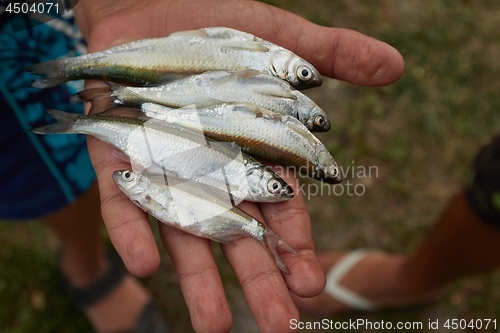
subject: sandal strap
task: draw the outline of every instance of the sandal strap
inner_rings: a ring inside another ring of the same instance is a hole
[[[365,256],[365,249],[359,249],[361,250],[354,251],[343,257],[327,274],[327,282],[324,291],[327,294],[350,307],[357,310],[368,311],[372,311],[376,309],[375,304],[367,299],[346,288],[339,283],[342,278]]]
[[[133,332],[136,333],[168,333],[169,330],[165,322],[163,317],[159,312],[153,301],[152,301],[146,305],[137,321],[135,328]]]
[[[122,280],[125,275],[126,270],[122,261],[117,252],[113,250],[109,250],[107,253],[109,264],[108,270],[89,286],[84,288],[77,288],[72,286],[62,272],[59,273],[64,287],[75,303],[82,309],[87,308],[98,300],[102,299],[117,287],[117,286]]]

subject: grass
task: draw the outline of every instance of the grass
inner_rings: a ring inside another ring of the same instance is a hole
[[[0,224],[0,232],[2,236],[2,249],[0,253],[0,261],[2,269],[0,276],[0,332],[22,333],[27,332],[90,332],[90,326],[77,308],[75,308],[62,289],[59,278],[54,246],[45,229],[37,221],[30,224],[18,225]]]
[[[500,5],[495,1],[453,1],[437,0],[433,2],[333,0],[273,0],[268,2],[301,15],[319,24],[353,29],[389,43],[402,53],[406,65],[404,75],[396,84],[382,88],[363,88],[328,79],[322,87],[306,92],[329,113],[334,126],[330,132],[319,136],[342,166],[377,166],[378,178],[348,179],[355,184],[362,183],[366,191],[363,196],[333,195],[314,196],[308,203],[313,222],[315,240],[318,251],[347,250],[362,247],[376,248],[384,251],[408,253],[420,242],[449,199],[458,191],[465,178],[468,166],[475,153],[499,130],[500,90]],[[57,281],[55,246],[44,228],[38,222],[22,225],[0,224],[0,332],[87,332],[90,328],[82,316],[66,298]],[[373,321],[417,321],[485,318],[500,319],[500,274],[492,273],[460,280],[451,286],[442,301],[434,305],[410,309],[344,316],[334,319],[338,321],[361,318]],[[155,294],[176,332],[191,332],[189,316],[167,255],[163,252],[162,268],[145,282]],[[235,324],[235,332],[251,332],[255,330],[242,324],[248,315],[242,303],[236,280],[220,252],[214,247],[229,299],[235,310],[243,308]]]

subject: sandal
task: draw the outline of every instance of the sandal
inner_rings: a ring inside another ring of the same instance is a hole
[[[341,302],[355,310],[364,311],[375,311],[377,308],[375,304],[371,301],[346,288],[339,283],[342,279],[359,261],[365,257],[366,252],[363,248],[352,252],[343,257],[337,264],[333,266],[327,274],[327,282],[324,291],[327,294],[331,297]]]
[[[401,265],[406,263],[407,257],[403,255],[385,253],[361,249],[346,254],[340,253],[327,253],[318,255],[326,274],[326,285],[322,293],[312,298],[302,298],[292,294],[293,299],[300,313],[323,318],[350,312],[365,312],[391,308],[404,308],[425,305],[439,300],[442,295],[443,287],[435,290],[422,292],[412,292],[411,288],[406,290],[407,282],[401,279],[400,270],[401,266],[390,266],[394,264]],[[348,276],[352,274],[360,274],[364,281],[360,281],[359,288],[361,294],[371,295],[377,300],[382,300],[376,302],[352,290],[358,285]],[[363,269],[358,270],[357,266],[366,264],[371,269],[377,269],[377,261],[380,266],[378,273],[371,276],[366,269],[362,274]],[[389,282],[392,276],[397,279],[397,283],[377,286],[373,283]],[[373,287],[378,289],[370,290],[370,282]],[[357,273],[350,273],[355,269]],[[363,259],[367,259],[366,263]]]
[[[115,251],[108,251],[109,269],[91,285],[85,288],[78,288],[72,287],[67,279],[61,271],[60,277],[65,290],[73,300],[76,305],[81,309],[87,308],[95,302],[103,298],[107,295],[119,285],[127,273],[127,272],[121,259]],[[143,309],[132,331],[126,331],[132,333],[169,333],[163,317],[155,306],[153,301],[149,301]],[[115,332],[118,333],[126,333],[124,332]]]

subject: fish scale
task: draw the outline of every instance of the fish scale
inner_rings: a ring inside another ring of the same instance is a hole
[[[126,83],[145,85],[154,85],[177,79],[185,75],[217,70],[228,70],[233,71],[254,69],[262,73],[276,76],[288,81],[297,88],[307,88],[321,85],[322,78],[318,71],[310,64],[290,51],[249,34],[232,29],[219,27],[174,33],[167,37],[146,39],[122,45],[103,51],[72,58],[67,58],[36,64],[27,70],[46,77],[33,82],[35,87],[51,87],[69,80],[84,79],[104,79]],[[308,76],[301,74],[305,70]]]
[[[260,73],[254,70],[247,70],[235,72],[221,71],[208,72],[183,78],[166,84],[153,87],[130,87],[122,86],[108,82],[109,89],[103,88],[94,88],[83,91],[77,94],[81,99],[92,103],[91,113],[99,113],[118,105],[138,107],[147,102],[152,102],[170,107],[184,107],[190,105],[194,105],[199,108],[207,107],[225,102],[243,102],[255,104],[275,113],[292,116],[300,120],[310,131],[328,131],[331,126],[326,113],[315,103],[309,97],[294,89],[287,82],[275,77]]]
[[[157,175],[145,172],[139,174],[128,170],[120,170],[113,173],[113,179],[119,188],[138,206],[164,223],[197,236],[211,239],[222,243],[231,244],[236,239],[247,236],[254,238],[262,244],[282,271],[289,274],[290,272],[276,251],[278,247],[297,256],[297,252],[265,225],[247,213],[237,207],[233,206],[226,194],[203,185],[197,185],[183,179],[172,176]]]
[[[295,118],[288,116],[282,116],[250,104],[223,104],[201,109],[188,108],[174,109],[153,103],[144,103],[141,109],[147,116],[191,129],[202,129],[206,136],[218,141],[229,142],[234,142],[249,154],[269,159],[282,165],[293,166],[301,173],[316,179],[335,184],[341,182],[342,178],[337,165],[334,159],[324,145],[301,123]]]
[[[53,110],[49,112],[58,121],[56,124],[44,126],[33,130],[33,132],[42,134],[61,133],[76,133],[92,135],[103,141],[112,145],[127,155],[136,167],[161,174],[166,170],[186,179],[192,179],[227,191],[228,189],[235,199],[262,202],[273,202],[291,199],[293,191],[285,181],[250,156],[241,153],[238,146],[233,147],[206,139],[201,133],[192,131],[176,125],[159,121],[136,119],[128,117],[120,117],[108,115],[88,116],[73,114]],[[273,185],[280,185],[275,189]]]

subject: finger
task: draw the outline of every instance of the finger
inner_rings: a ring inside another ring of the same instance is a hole
[[[146,214],[126,197],[116,185],[112,179],[112,173],[117,170],[130,168],[130,165],[114,156],[111,146],[93,137],[88,137],[87,143],[89,152],[98,180],[101,203],[102,216],[112,242],[127,268],[133,274],[142,277],[150,275],[158,268],[160,261],[158,250]]]
[[[232,326],[232,316],[227,302],[218,270],[215,263],[211,248],[210,240],[197,237],[161,223],[160,224],[160,232],[163,243],[168,252],[175,267],[183,294],[190,313],[193,327],[197,332],[226,332],[230,330]]]
[[[289,25],[282,21],[283,25],[275,27],[275,42],[293,51],[310,62],[324,75],[358,85],[367,86],[383,86],[396,82],[401,76],[404,69],[404,62],[400,53],[394,48],[388,44],[355,31],[346,29],[321,27],[299,17],[295,25]]]
[[[299,318],[298,312],[292,300],[287,286],[281,272],[263,246],[257,241],[250,237],[245,237],[235,241],[236,245],[222,245],[222,250],[238,279],[248,305],[257,323],[260,332],[286,332],[290,331],[290,320]],[[244,202],[238,206],[243,209],[254,217],[262,221],[262,217],[259,212],[257,206],[252,203]]]
[[[251,33],[289,49],[309,61],[324,75],[359,85],[372,86],[381,86],[393,83],[403,74],[404,62],[400,53],[388,44],[348,29],[329,28],[316,25],[299,16],[284,10],[256,1],[241,0],[235,1],[205,0],[203,2],[191,1],[174,1],[160,2],[140,9],[149,20],[143,21],[139,25],[123,20],[123,17],[136,17],[138,8],[115,8],[118,13],[98,22],[92,30],[89,37],[89,53],[110,47],[117,37],[136,39],[166,36],[173,32],[215,26],[226,26]],[[101,32],[111,27],[118,33],[104,34]],[[178,19],[189,12],[189,20]]]
[[[375,86],[382,86],[395,82],[403,74],[404,62],[400,53],[388,44],[354,31],[345,29],[329,28],[316,25],[299,16],[284,10],[255,1],[226,1],[211,0],[203,2],[202,6],[195,2],[189,2],[174,1],[168,8],[168,12],[159,10],[152,14],[160,17],[165,24],[150,27],[156,36],[165,36],[174,31],[201,28],[211,26],[227,26],[251,33],[289,49],[312,63],[322,74],[358,85]],[[191,13],[190,20],[179,20],[174,17],[186,11]]]
[[[300,254],[300,256],[296,256],[290,253],[286,253],[280,254],[292,273],[284,276],[291,291],[302,297],[312,297],[321,293],[324,288],[326,281],[323,269],[315,253],[311,227],[311,222],[302,192],[298,186],[298,182],[291,170],[283,167],[274,165],[272,169],[290,185],[294,191],[294,198],[290,200],[282,202],[270,204],[259,204],[260,210],[269,227],[276,233],[286,240],[286,242]]]

